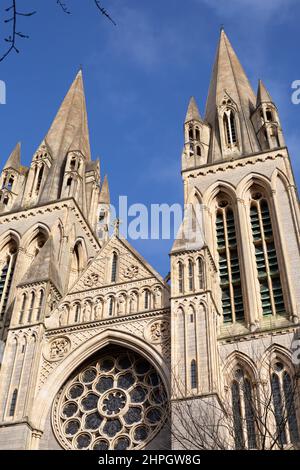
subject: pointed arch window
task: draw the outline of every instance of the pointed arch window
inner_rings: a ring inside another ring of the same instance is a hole
[[[111,297],[109,297],[108,306],[108,314],[109,316],[113,316],[114,312],[114,299],[111,295]]]
[[[255,254],[257,273],[260,286],[260,291],[262,310],[264,316],[284,313],[285,309],[281,280],[272,227],[271,216],[268,203],[260,192],[253,192],[250,208],[250,212],[251,224]]]
[[[268,122],[272,122],[273,120],[273,114],[271,109],[269,108],[267,108],[266,111],[266,121]]]
[[[78,323],[80,320],[80,305],[78,304],[76,304],[75,311],[75,323]]]
[[[257,449],[257,440],[255,422],[255,409],[253,385],[250,379],[241,367],[237,367],[235,371],[231,386],[232,415],[234,432],[235,448],[238,449]]]
[[[66,183],[66,196],[70,196],[72,195],[73,187],[73,181],[74,181],[72,177],[71,176],[67,178]]]
[[[77,164],[76,159],[76,157],[72,157],[70,163],[70,168],[72,171],[76,169],[76,162]]]
[[[196,389],[198,386],[197,369],[197,364],[195,359],[194,358],[191,362],[191,387],[192,389]]]
[[[193,291],[194,287],[194,265],[192,260],[189,260],[188,263],[188,279],[189,291]]]
[[[18,395],[18,391],[16,388],[13,393],[10,405],[9,414],[10,417],[13,417],[15,414],[17,399]]]
[[[150,308],[150,292],[147,288],[144,292],[144,308],[145,310],[149,310]]]
[[[200,132],[199,128],[196,127],[196,139],[199,143],[200,141]]]
[[[111,282],[113,283],[117,282],[117,273],[118,257],[117,253],[113,253],[111,265]]]
[[[197,270],[198,282],[198,286],[200,290],[203,289],[204,285],[204,269],[203,262],[202,258],[198,258],[197,261]]]
[[[179,293],[183,293],[184,291],[184,266],[182,262],[180,261],[178,264],[178,283]]]
[[[244,318],[244,309],[240,269],[237,242],[234,213],[227,200],[221,198],[219,201],[216,218],[216,224],[217,246],[219,261],[219,272],[222,295],[222,305],[224,322],[229,322],[242,321]]]
[[[23,321],[25,312],[27,297],[26,293],[25,292],[22,296],[21,306],[20,315],[20,324],[23,324]]]
[[[291,443],[293,444],[299,442],[299,424],[297,418],[296,408],[297,394],[297,386],[289,372],[281,361],[277,361],[273,367],[273,372],[271,375],[271,386],[275,420],[278,439],[281,446],[283,446]]]
[[[13,279],[15,269],[17,253],[17,244],[13,241],[6,246],[3,251],[8,251],[6,258],[2,267],[0,271],[0,314],[1,318],[3,317],[7,307],[9,299],[11,287]]]
[[[41,317],[42,310],[44,301],[44,291],[42,288],[39,293],[38,307],[37,311],[37,315],[36,320],[39,321]]]
[[[30,300],[28,312],[28,322],[29,324],[32,320],[32,316],[34,307],[35,298],[35,294],[33,291],[30,296]]]
[[[194,140],[194,131],[192,126],[190,126],[189,131],[189,140]]]
[[[227,147],[231,148],[237,145],[237,134],[235,116],[235,112],[231,109],[227,109],[224,113],[223,120],[224,126],[224,130],[226,142]]]
[[[193,156],[195,152],[195,148],[194,144],[190,144],[190,152],[189,153],[191,158]]]
[[[39,170],[38,173],[38,175],[36,187],[36,193],[39,193],[42,183],[43,179],[44,171],[44,165],[42,165]]]
[[[5,184],[6,188],[10,191],[12,191],[13,186],[14,182],[14,177],[13,175],[9,175],[7,180],[7,177],[6,180]]]

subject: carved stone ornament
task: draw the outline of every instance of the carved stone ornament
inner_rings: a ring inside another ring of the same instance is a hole
[[[90,288],[94,286],[94,285],[98,283],[99,279],[99,275],[95,273],[91,273],[86,279],[85,278],[83,282],[85,286]]]
[[[62,360],[69,352],[71,347],[71,343],[68,337],[60,337],[54,339],[49,342],[46,348],[44,356],[48,361],[53,362]]]
[[[138,266],[134,265],[131,265],[131,266],[124,270],[124,277],[128,279],[132,279],[136,277],[138,275],[139,271],[139,270]]]
[[[154,344],[158,344],[168,340],[170,336],[170,325],[168,320],[164,320],[160,319],[153,322],[149,325],[147,327],[145,331],[145,335],[144,335],[147,340]]]

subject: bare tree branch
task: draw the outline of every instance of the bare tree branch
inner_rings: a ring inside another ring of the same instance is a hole
[[[96,6],[102,14],[103,15],[107,17],[115,26],[117,26],[116,22],[112,19],[108,12],[101,6],[99,0],[94,0],[94,2]]]
[[[17,11],[17,0],[12,0],[12,5],[4,10],[7,12],[11,12],[12,16],[4,21],[6,23],[12,23],[12,33],[4,40],[10,44],[10,46],[6,52],[0,57],[0,62],[4,60],[12,51],[19,53],[19,49],[17,47],[16,43],[18,38],[29,38],[29,36],[17,31],[17,20],[18,16],[29,17],[37,13],[34,11],[27,13]]]
[[[172,371],[172,415],[170,431],[176,447],[186,450],[215,450],[246,449],[271,450],[298,449],[300,445],[299,438],[299,422],[297,426],[297,416],[300,412],[298,382],[299,376],[297,367],[289,371],[289,386],[286,385],[281,395],[281,405],[276,404],[276,395],[272,383],[272,376],[275,372],[273,358],[267,357],[264,362],[258,376],[257,382],[246,373],[241,376],[239,393],[243,395],[243,402],[237,404],[245,410],[240,412],[238,425],[235,424],[237,418],[230,384],[236,379],[231,376],[231,370],[225,381],[223,389],[217,393],[203,396],[198,389],[197,395],[186,396],[185,386],[178,378],[178,372]],[[259,356],[253,344],[252,346],[252,358],[255,362],[259,362]]]
[[[57,0],[57,4],[61,7],[62,11],[66,14],[71,14],[71,13],[68,8],[66,4],[63,2],[61,1],[63,0]]]
[[[9,47],[5,53],[0,57],[0,62],[7,58],[10,53],[14,51],[17,53],[21,52],[17,46],[17,38],[25,39],[29,39],[29,36],[17,30],[17,23],[18,17],[29,17],[34,15],[37,11],[33,11],[26,13],[18,11],[17,6],[17,0],[11,0],[12,4],[7,8],[5,10],[6,13],[11,13],[10,17],[4,20],[5,24],[12,23],[12,28],[11,33],[5,39],[6,42],[9,43]],[[107,18],[112,24],[117,25],[106,9],[101,5],[99,0],[93,0],[94,4],[101,14]],[[66,3],[62,0],[56,0],[57,5],[59,6],[64,13],[70,15],[71,12]]]

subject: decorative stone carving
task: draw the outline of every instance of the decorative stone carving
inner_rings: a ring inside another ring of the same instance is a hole
[[[84,286],[91,288],[92,287],[96,284],[98,283],[99,279],[99,275],[96,273],[91,273],[83,282]]]
[[[153,292],[154,292],[154,308],[161,308],[162,306],[162,292],[160,287],[156,287]]]
[[[102,318],[103,312],[103,301],[101,299],[97,299],[95,304],[94,307],[94,316],[95,320],[98,320]]]
[[[59,322],[60,326],[67,325],[68,321],[68,309],[66,305],[63,305],[60,309],[59,318]]]
[[[145,332],[145,338],[149,340],[152,343],[156,344],[161,343],[168,340],[170,336],[170,326],[169,321],[160,319],[153,322],[149,325],[148,326]]]
[[[136,277],[138,275],[139,271],[139,267],[135,265],[131,265],[131,266],[125,269],[123,274],[126,279],[132,279]]]
[[[138,298],[137,294],[134,292],[130,294],[130,313],[135,313],[137,312]]]
[[[126,298],[124,294],[120,294],[120,296],[118,298],[117,304],[118,314],[123,315],[126,313]]]
[[[84,307],[83,305],[82,316],[82,320],[84,323],[87,322],[91,321],[91,316],[92,310],[90,302],[85,302]]]
[[[62,360],[69,352],[71,347],[71,343],[68,337],[60,337],[56,338],[49,342],[46,349],[45,356],[47,360],[51,362],[58,361]]]

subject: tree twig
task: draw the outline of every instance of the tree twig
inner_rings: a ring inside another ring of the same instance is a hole
[[[109,14],[100,4],[99,0],[94,0],[94,2],[97,8],[98,8],[102,15],[106,16],[116,27],[117,25],[116,23]]]
[[[71,14],[71,13],[67,6],[64,2],[61,1],[63,0],[57,0],[57,4],[61,7],[62,11],[66,14]]]
[[[7,12],[12,12],[12,16],[4,21],[6,23],[12,23],[12,31],[10,35],[4,40],[9,43],[10,43],[10,47],[8,49],[0,58],[0,62],[4,60],[12,51],[19,53],[19,50],[16,45],[17,38],[29,38],[29,36],[17,31],[17,20],[18,16],[29,17],[37,13],[34,11],[27,13],[18,12],[16,4],[17,0],[12,0],[12,5],[4,10]]]

